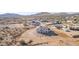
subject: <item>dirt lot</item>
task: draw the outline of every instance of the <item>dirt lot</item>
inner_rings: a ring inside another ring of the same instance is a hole
[[[59,30],[55,28],[52,30],[58,34],[57,36],[48,36],[42,35],[37,33],[36,30],[38,28],[34,28],[29,30],[28,30],[22,34],[20,38],[18,39],[20,40],[24,40],[26,43],[30,41],[31,39],[31,42],[32,40],[31,45],[36,45],[34,44],[39,45],[45,45],[52,46],[50,45],[57,46],[59,45],[60,46],[68,46],[79,45],[79,38],[75,39],[77,38],[73,38],[66,33],[66,32]]]

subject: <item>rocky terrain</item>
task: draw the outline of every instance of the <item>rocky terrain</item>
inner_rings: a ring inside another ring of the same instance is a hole
[[[57,13],[53,13],[53,15],[50,11],[50,13],[46,12],[43,12],[39,13],[31,15],[25,15],[11,14],[7,13],[5,14],[1,14],[0,17],[0,46],[39,46],[37,45],[46,46],[68,46],[79,45],[79,13],[63,13],[65,12]]]

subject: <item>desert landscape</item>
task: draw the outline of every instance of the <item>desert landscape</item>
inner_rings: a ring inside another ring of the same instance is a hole
[[[29,15],[21,15],[13,13],[10,13],[0,14],[0,46],[79,46],[79,15],[78,11],[77,13],[73,12],[75,13],[71,12],[73,13],[61,12],[57,13],[45,12],[40,12],[35,14]]]

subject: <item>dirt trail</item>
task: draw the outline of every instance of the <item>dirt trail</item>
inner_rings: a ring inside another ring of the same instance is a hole
[[[75,45],[74,38],[73,38],[70,36],[65,32],[61,30],[59,30],[55,28],[56,29],[52,29],[61,37],[63,37],[63,40],[62,41],[66,42],[66,43],[71,45]]]
[[[72,38],[64,32],[55,28],[56,29],[53,29],[58,35],[63,37],[66,38]]]
[[[37,33],[36,34],[36,29],[39,27],[34,28],[29,30],[28,30],[22,34],[19,40],[25,40],[25,42],[29,42],[27,41],[32,40],[33,41],[32,44],[45,43],[49,43],[46,45],[75,45],[74,40],[73,42],[73,38],[69,37],[67,34],[62,31],[60,31],[57,29],[53,29],[53,31],[54,31],[59,35],[57,36],[50,36],[52,37],[42,35]]]

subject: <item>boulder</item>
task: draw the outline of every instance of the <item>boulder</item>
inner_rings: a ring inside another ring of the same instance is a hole
[[[37,27],[37,31],[36,29],[37,33],[38,33],[49,36],[51,36],[58,35],[56,33],[47,27],[41,26],[38,28]]]

